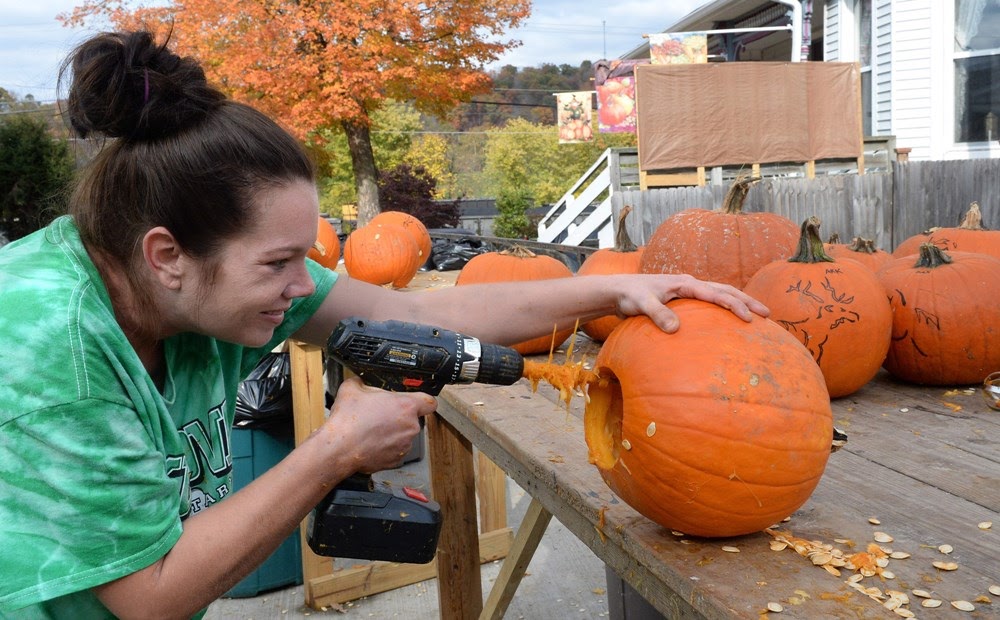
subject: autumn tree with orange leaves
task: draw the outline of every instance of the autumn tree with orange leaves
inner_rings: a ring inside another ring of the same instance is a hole
[[[208,76],[229,94],[275,117],[305,141],[320,141],[321,130],[339,127],[347,137],[357,191],[360,224],[368,221],[379,212],[377,173],[370,140],[370,115],[388,100],[411,101],[420,111],[441,116],[458,103],[490,90],[490,80],[483,67],[520,42],[503,38],[506,31],[519,25],[530,13],[530,0],[215,0],[177,0],[152,8],[131,0],[86,0],[70,14],[61,17],[66,25],[78,25],[106,19],[116,28],[128,29],[143,25],[170,36],[175,51],[201,60]]]

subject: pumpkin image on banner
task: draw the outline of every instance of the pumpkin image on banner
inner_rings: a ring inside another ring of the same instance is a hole
[[[318,223],[318,229],[317,240],[307,254],[307,257],[312,259],[329,269],[335,270],[340,259],[341,247],[340,241],[335,229],[324,217],[320,216]]]
[[[750,187],[757,178],[744,178],[734,182],[727,193],[722,210],[688,209],[669,216],[656,229],[646,244],[640,268],[642,273],[660,273],[689,274],[701,279],[729,284],[741,289],[757,270],[772,261],[787,258],[795,249],[799,234],[797,225],[786,217],[771,213],[743,213],[742,208]]]
[[[632,207],[624,206],[619,216],[614,247],[597,250],[586,258],[577,271],[578,276],[640,273],[639,269],[643,248],[635,245],[628,234],[625,223]],[[589,337],[598,342],[603,342],[614,328],[624,320],[614,315],[609,315],[584,323],[581,328]]]
[[[572,271],[562,262],[549,256],[536,254],[521,245],[514,245],[510,248],[499,252],[489,252],[475,256],[462,268],[455,282],[455,286],[501,282],[542,280],[565,277],[574,277]],[[548,352],[561,344],[572,334],[573,329],[569,328],[541,337],[515,344],[511,347],[523,355],[528,355]]]
[[[826,254],[819,233],[820,222],[815,216],[803,221],[798,251],[788,261],[776,261],[762,267],[747,283],[743,291],[764,303],[771,311],[769,317],[795,336],[809,350],[824,376],[830,396],[834,398],[854,393],[872,379],[881,367],[889,347],[892,325],[892,311],[882,285],[872,270],[859,262],[848,259],[835,260]]]
[[[1000,231],[990,230],[983,227],[980,206],[973,201],[959,226],[935,228],[904,240],[892,253],[895,258],[918,254],[923,243],[932,243],[947,252],[957,251],[983,253],[1000,258]]]
[[[1000,259],[985,254],[962,252],[947,253],[931,242],[920,246],[919,255],[911,255],[893,260],[877,274],[889,297],[893,310],[892,340],[884,365],[887,371],[903,381],[925,385],[961,385],[981,383],[991,373],[1000,369],[1000,278]]]
[[[596,465],[609,488],[639,512],[663,527],[702,537],[730,537],[759,531],[783,520],[806,502],[819,482],[832,449],[833,423],[830,402],[822,373],[801,343],[776,323],[756,316],[748,323],[712,303],[681,298],[667,304],[679,316],[681,328],[674,334],[663,333],[647,316],[630,317],[611,334],[599,352],[592,368],[600,380],[589,384],[584,423],[590,461]]]
[[[383,225],[370,223],[351,232],[344,245],[344,265],[350,277],[377,285],[390,285],[395,288],[405,288],[413,278],[419,267],[417,260],[419,249],[413,236],[401,227],[393,225]]]

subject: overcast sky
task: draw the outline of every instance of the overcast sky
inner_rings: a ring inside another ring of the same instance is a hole
[[[604,0],[536,0],[530,17],[521,28],[511,33],[511,38],[520,39],[523,44],[507,53],[497,64],[534,67],[546,63],[578,65],[583,61],[617,57],[642,44],[642,34],[661,31],[710,0],[626,0],[619,2]],[[56,78],[60,62],[73,47],[88,36],[89,32],[65,28],[55,20],[57,14],[71,10],[80,0],[0,0],[0,86],[22,97],[31,94],[39,101],[53,101],[56,95]]]

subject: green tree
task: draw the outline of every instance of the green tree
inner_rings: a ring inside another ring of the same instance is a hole
[[[73,174],[74,160],[65,140],[52,138],[47,131],[48,123],[46,117],[26,114],[12,114],[0,118],[0,228],[10,240],[18,239],[42,227],[56,215],[65,212],[68,186]]]
[[[536,237],[536,229],[525,213],[535,204],[529,189],[515,186],[503,190],[496,196],[496,205],[498,214],[493,223],[493,232],[495,236],[500,237],[518,239],[527,239]]]
[[[405,156],[405,162],[414,168],[421,167],[425,169],[429,175],[436,180],[435,199],[454,198],[460,197],[456,183],[456,179],[449,156],[449,146],[447,140],[438,134],[422,134],[412,142],[409,150]]]

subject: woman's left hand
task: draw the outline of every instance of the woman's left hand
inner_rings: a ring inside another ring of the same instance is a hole
[[[729,310],[744,321],[751,321],[754,313],[765,318],[769,313],[768,308],[757,300],[730,285],[700,280],[689,275],[649,275],[629,276],[623,282],[617,305],[617,313],[622,316],[646,315],[665,332],[672,333],[678,329],[680,324],[677,315],[664,304],[675,298],[691,298],[713,303]]]

